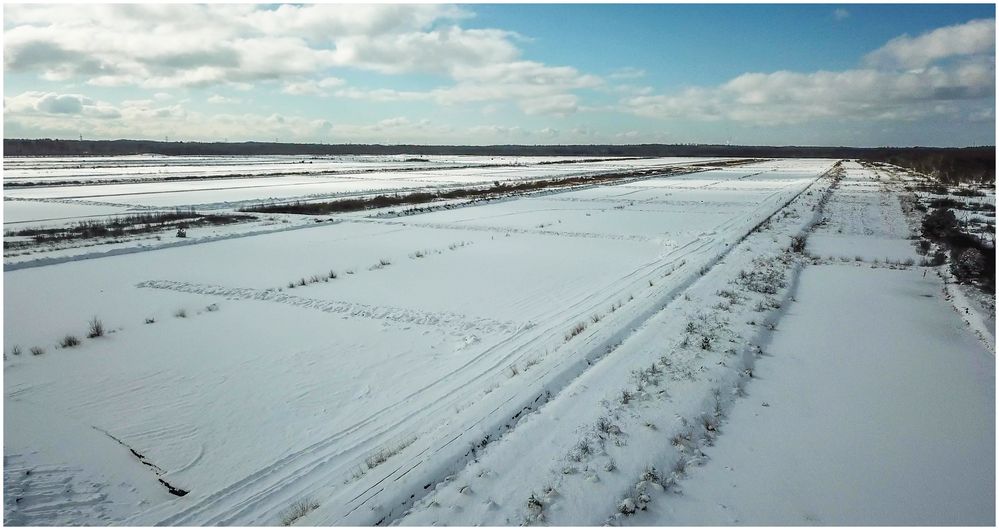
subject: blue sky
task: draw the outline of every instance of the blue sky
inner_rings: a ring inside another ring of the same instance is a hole
[[[995,5],[308,5],[7,5],[4,20],[4,137],[168,138],[179,140],[251,140],[455,144],[525,143],[725,143],[783,145],[978,145],[995,143]]]

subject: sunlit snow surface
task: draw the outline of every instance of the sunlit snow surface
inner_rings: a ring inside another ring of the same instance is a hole
[[[469,463],[472,446],[514,427],[525,406],[570,387],[583,372],[598,383],[601,371],[628,373],[628,364],[612,368],[599,360],[654,315],[669,320],[663,308],[721,258],[746,267],[754,255],[736,246],[756,226],[804,192],[836,162],[832,160],[778,160],[667,177],[656,177],[401,217],[342,216],[329,223],[297,222],[292,229],[147,251],[8,270],[4,279],[5,522],[9,524],[279,524],[292,503],[310,497],[321,503],[308,524],[370,524],[401,518],[396,508]],[[592,171],[695,162],[669,159],[554,165],[392,172],[399,160],[351,161],[385,166],[369,174],[267,176],[179,182],[156,181],[142,157],[129,167],[149,183],[16,188],[5,193],[5,207],[5,222],[88,214],[59,208],[94,207],[112,215],[122,208],[204,205],[223,210],[238,201],[335,195],[353,191],[573,175]],[[257,163],[242,160],[225,169],[196,160],[163,166],[170,173],[220,172]],[[547,470],[557,455],[538,445],[525,459]],[[87,321],[96,314],[111,332],[86,340]],[[429,161],[438,166],[488,164],[492,158]],[[57,347],[66,333],[84,338],[80,347]],[[158,479],[190,492],[182,498],[169,495]],[[578,522],[600,523],[609,515],[598,510]],[[69,179],[72,169],[53,167],[48,171]],[[287,172],[299,159],[271,163]],[[27,204],[51,206],[53,211],[27,211]],[[508,504],[500,512],[518,514],[523,506]],[[575,422],[558,427],[571,433]]]

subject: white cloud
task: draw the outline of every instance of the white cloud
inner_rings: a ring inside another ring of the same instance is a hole
[[[468,57],[472,60],[495,60],[497,55],[478,56],[462,48],[512,47],[505,34],[484,30],[427,31],[422,28],[437,22],[466,18],[469,14],[455,7],[428,5],[284,5],[275,9],[251,5],[92,5],[77,4],[71,5],[5,5],[4,63],[6,71],[36,71],[50,80],[81,77],[103,86],[137,85],[147,87],[200,86],[233,82],[250,82],[292,75],[315,74],[336,65],[393,71],[418,70],[428,65],[421,64],[422,58],[445,64],[452,57]]]
[[[397,74],[415,72],[450,74],[463,67],[476,67],[512,61],[518,57],[520,51],[511,41],[515,33],[494,29],[465,29],[455,26],[442,29],[389,35],[354,35],[337,40],[333,64],[341,66],[351,66],[375,71],[386,74]]]
[[[518,126],[482,125],[470,127],[467,131],[478,137],[521,137],[525,136],[528,132]]]
[[[11,97],[4,97],[4,114],[23,115],[48,116],[60,119],[71,119],[82,117],[101,119],[109,119],[121,117],[119,110],[106,102],[96,101],[88,97],[78,94],[60,94],[49,92],[28,91]]]
[[[207,99],[207,103],[218,104],[238,104],[243,102],[240,98],[233,98],[222,96],[218,94],[214,94]]]
[[[840,21],[847,19],[850,15],[850,12],[846,9],[842,8],[838,8],[833,11],[833,16],[835,20]]]
[[[868,54],[865,58],[866,64],[875,67],[888,68],[917,69],[953,57],[977,55],[995,55],[995,35],[996,31],[994,19],[983,19],[937,29],[915,37],[904,35],[893,39],[882,47]]]
[[[980,109],[973,112],[969,115],[968,119],[973,122],[995,122],[995,108],[983,108],[985,109]]]
[[[114,87],[136,86],[151,89],[226,86],[246,90],[263,81],[278,80],[287,95],[328,95],[342,83],[329,73],[338,68],[364,69],[390,75],[417,73],[443,76],[452,82],[424,96],[389,90],[340,89],[336,96],[385,100],[395,98],[432,100],[440,104],[516,100],[522,109],[540,113],[549,108],[556,114],[574,111],[572,90],[598,85],[602,81],[569,68],[523,60],[517,43],[525,38],[513,32],[490,28],[462,28],[458,24],[472,15],[462,8],[442,5],[282,5],[275,8],[259,5],[205,5],[155,4],[73,5],[10,5],[5,8],[4,70],[16,73],[33,72],[46,79],[64,81],[76,79],[95,86]],[[622,76],[640,75],[638,69],[622,69]]]
[[[328,95],[327,89],[343,85],[345,81],[336,77],[327,77],[316,80],[307,80],[295,82],[286,82],[281,92],[291,95]]]
[[[375,124],[375,127],[381,129],[389,129],[401,127],[409,125],[411,123],[409,119],[405,117],[395,117],[393,118],[383,119]]]
[[[797,124],[817,119],[914,120],[936,115],[953,114],[956,102],[985,100],[995,96],[994,37],[981,37],[982,21],[974,21],[965,25],[943,28],[914,39],[907,37],[896,39],[867,57],[869,63],[883,64],[885,58],[911,66],[917,64],[922,68],[901,71],[891,68],[865,68],[842,71],[746,73],[715,87],[691,87],[673,94],[657,94],[626,97],[621,101],[623,108],[634,114],[665,119],[724,120],[765,125]],[[969,35],[969,41],[958,44],[953,39],[958,35]],[[932,64],[959,55],[963,57],[940,64]]]
[[[579,108],[578,97],[571,92],[577,89],[600,86],[603,81],[595,76],[583,74],[570,67],[554,67],[531,61],[517,61],[485,66],[455,68],[453,74],[458,83],[426,91],[400,91],[389,89],[366,90],[353,87],[347,87],[334,92],[335,96],[374,101],[407,101],[430,100],[442,105],[502,101],[514,101],[527,114],[567,115],[576,112]]]
[[[248,113],[205,113],[187,109],[183,103],[163,106],[153,99],[123,101],[116,105],[73,94],[26,92],[4,99],[5,123],[19,130],[31,130],[42,136],[59,137],[75,137],[81,130],[89,138],[162,138],[168,135],[171,139],[201,141],[225,138],[231,141],[270,141],[276,138],[282,141],[389,142],[426,143],[432,139],[436,141],[468,142],[466,132],[457,133],[450,125],[433,123],[427,119],[412,120],[404,116],[388,118],[365,124],[338,123],[319,117],[307,117],[277,113],[260,114]]]
[[[578,99],[575,95],[569,94],[556,94],[523,100],[519,103],[521,108],[527,115],[546,114],[564,116],[574,113],[578,110]]]
[[[729,120],[770,125],[802,123],[817,118],[916,119],[936,112],[931,102],[983,98],[994,92],[994,66],[976,64],[968,64],[953,68],[933,67],[924,71],[899,73],[870,70],[852,70],[839,72],[743,74],[718,87],[706,88],[691,88],[674,95],[638,96],[624,100],[625,107],[635,114],[663,118],[689,118],[701,120]]]

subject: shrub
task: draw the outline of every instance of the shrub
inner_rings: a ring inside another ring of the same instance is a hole
[[[12,231],[11,235],[31,236],[35,243],[45,243],[61,241],[125,236],[160,231],[173,226],[184,229],[191,225],[211,224],[216,225],[240,222],[254,218],[250,216],[234,215],[203,215],[191,210],[187,211],[177,210],[173,212],[153,213],[145,213],[114,217],[102,220],[92,220],[82,221],[72,225],[56,228],[28,228],[16,231]],[[172,225],[178,221],[184,221],[178,225]]]
[[[584,331],[586,327],[586,324],[582,322],[579,322],[566,334],[565,339],[567,341],[578,335]]]
[[[982,197],[986,195],[984,192],[973,188],[959,188],[953,192],[953,195],[959,196],[970,197]]]
[[[145,324],[151,324],[155,323],[155,318],[149,317],[148,317],[144,319]]]
[[[943,265],[946,261],[946,253],[942,251],[938,251],[933,254],[931,259],[927,262],[929,266],[938,266]]]
[[[97,318],[99,317],[95,316],[89,321],[89,327],[88,338],[94,338],[104,336],[105,330],[102,321]]]
[[[206,311],[210,312],[214,312],[219,310],[219,306],[217,304],[213,303],[205,307]]]
[[[74,347],[80,345],[80,340],[75,335],[68,334],[60,341],[59,345],[64,348]]]
[[[324,202],[302,202],[261,204],[257,206],[241,209],[240,212],[285,213],[307,215],[327,215],[332,213],[347,212],[376,208],[385,208],[395,206],[423,204],[442,199],[474,199],[487,198],[499,194],[503,195],[549,188],[563,187],[581,184],[588,184],[611,181],[629,176],[642,175],[639,171],[612,174],[546,179],[507,183],[494,182],[490,187],[473,187],[452,189],[447,191],[429,192],[417,192],[406,194],[378,195],[371,197],[353,198]]]
[[[806,245],[806,236],[792,236],[791,248],[792,251],[799,254],[804,252]]]
[[[764,260],[756,259],[753,263],[755,267],[750,271],[740,271],[738,278],[738,282],[752,291],[763,294],[776,294],[778,290],[785,287],[786,283],[783,273],[773,264]]]
[[[935,240],[943,240],[952,234],[957,229],[958,223],[954,212],[947,208],[939,208],[926,215],[923,220],[922,225],[923,236]]]
[[[771,296],[765,296],[762,300],[758,301],[754,309],[757,312],[765,312],[771,310],[780,308],[781,304],[777,299]]]
[[[186,318],[187,316],[186,309],[181,308],[174,313],[175,318]]]
[[[22,351],[20,346],[18,345],[14,345],[11,350],[11,354],[15,356],[17,356],[21,355]]]
[[[618,511],[622,514],[627,515],[631,515],[635,513],[637,509],[635,502],[631,498],[627,498],[618,503]]]
[[[675,481],[677,477],[678,478],[685,476],[688,461],[685,456],[681,455],[673,465],[671,471],[673,480]]]
[[[319,503],[311,497],[307,497],[296,502],[282,514],[281,524],[284,526],[290,526],[296,521],[319,507]]]
[[[41,355],[45,353],[45,351],[43,348],[35,346],[30,349],[30,353],[35,356],[37,356]]]
[[[604,434],[610,435],[613,434],[620,434],[621,432],[620,428],[616,425],[612,423],[610,419],[606,417],[602,417],[598,419],[596,426],[598,431]]]
[[[186,238],[187,234],[186,229],[182,228],[179,228],[176,233],[176,237],[181,238]]]
[[[960,253],[952,265],[952,271],[957,279],[963,281],[968,281],[976,279],[982,276],[985,271],[986,261],[982,252],[975,248],[967,248]]]
[[[527,501],[527,509],[530,514],[535,517],[539,516],[542,512],[544,508],[543,502],[533,493],[532,493]]]
[[[934,208],[959,208],[964,204],[960,201],[958,201],[948,197],[943,198],[933,199],[929,201],[928,206]]]
[[[652,483],[661,483],[662,477],[658,470],[654,467],[647,467],[641,476],[641,480]]]

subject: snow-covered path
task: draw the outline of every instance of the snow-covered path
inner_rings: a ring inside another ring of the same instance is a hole
[[[846,177],[825,210],[827,217],[808,239],[808,251],[823,263],[804,268],[795,297],[766,348],[768,355],[757,362],[747,398],[738,400],[723,424],[716,445],[704,448],[708,464],[693,470],[682,484],[682,494],[672,495],[626,521],[630,524],[865,525],[995,525],[995,357],[946,299],[944,285],[932,269],[884,264],[886,259],[916,258],[899,199],[902,182],[848,163]]]
[[[727,524],[770,525],[804,524],[863,525],[993,525],[995,520],[995,360],[970,333],[940,295],[939,280],[918,270],[873,269],[848,265],[825,265],[806,268],[796,298],[767,351],[772,355],[758,361],[747,399],[739,401],[726,421],[716,445],[705,450],[711,460],[682,483],[683,493],[654,506],[634,522],[670,525]]]

